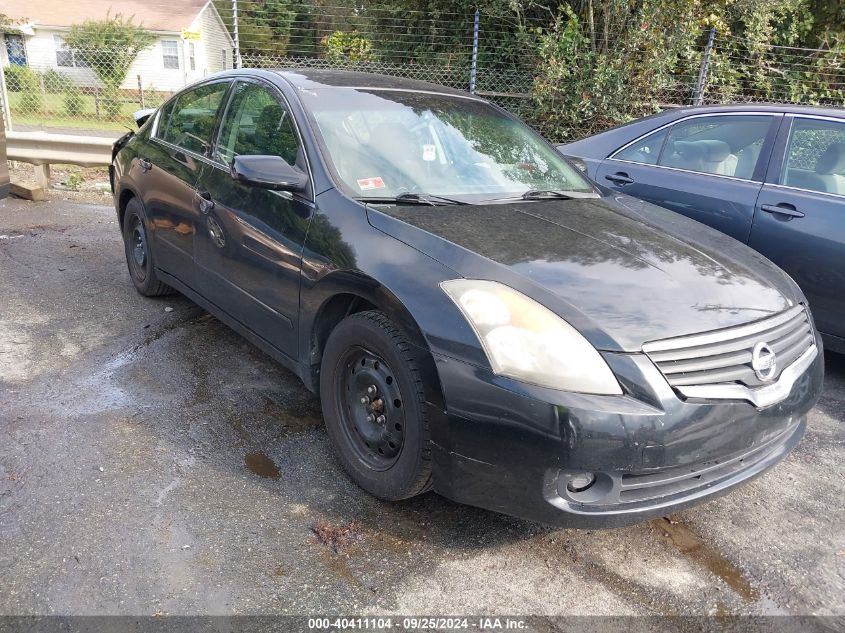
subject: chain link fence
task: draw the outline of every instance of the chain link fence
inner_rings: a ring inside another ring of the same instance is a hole
[[[198,31],[183,30],[180,36],[149,33],[126,62],[126,47],[85,45],[68,41],[63,33],[5,34],[7,52],[11,36],[21,47],[15,60],[8,54],[2,66],[8,100],[0,99],[14,129],[115,136],[132,124],[132,111],[157,106],[177,90],[209,74],[236,66],[268,68],[327,68],[370,72],[422,80],[474,92],[521,116],[555,142],[592,134],[617,123],[668,107],[707,103],[769,101],[842,105],[845,101],[845,75],[840,52],[769,46],[706,30],[694,37],[694,45],[658,72],[633,72],[639,50],[620,50],[617,42],[603,42],[610,55],[597,56],[594,50],[573,49],[564,60],[541,54],[543,38],[556,26],[552,16],[541,19],[507,15],[447,13],[310,6],[307,15],[261,15],[258,3],[249,3],[235,21],[229,0],[203,8],[212,14],[197,17]],[[282,20],[289,20],[287,38],[273,38],[274,30]],[[550,80],[549,66],[556,63],[565,67]]]

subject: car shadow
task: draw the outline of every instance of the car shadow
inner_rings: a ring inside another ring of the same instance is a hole
[[[339,525],[357,522],[363,533],[374,535],[386,544],[424,542],[430,545],[461,549],[483,548],[553,532],[556,528],[453,502],[432,492],[398,502],[385,502],[369,495],[352,482],[334,456],[325,428],[318,397],[307,390],[299,378],[213,317],[194,308],[187,302],[179,308],[181,319],[146,333],[142,344],[132,348],[132,361],[111,375],[120,388],[129,384],[142,401],[154,404],[153,410],[173,406],[174,395],[180,399],[181,417],[202,422],[186,429],[168,424],[158,414],[148,417],[157,434],[166,436],[177,452],[192,451],[214,466],[248,478],[251,486],[259,486],[291,507],[305,506],[313,520]],[[171,390],[173,384],[181,385],[178,395]]]
[[[315,520],[340,525],[356,521],[364,533],[376,534],[386,542],[425,543],[456,549],[478,549],[538,537],[564,530],[453,502],[432,492],[399,502],[384,502],[356,487],[335,459],[323,423],[319,400],[294,375],[211,316],[186,306],[184,322],[148,334],[144,347],[162,346],[152,356],[158,365],[169,356],[171,381],[185,385],[186,407],[192,417],[204,419],[204,453],[215,465],[249,476],[251,482],[290,503],[307,506]],[[845,389],[845,356],[828,353],[825,358],[826,370],[825,393],[819,403],[819,409],[833,417],[841,415]],[[132,366],[136,373],[149,372],[142,353]],[[153,399],[172,399],[172,393],[156,389]],[[196,434],[184,439],[196,442]]]

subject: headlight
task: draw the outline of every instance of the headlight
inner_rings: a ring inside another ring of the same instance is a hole
[[[613,373],[595,348],[569,324],[545,307],[512,288],[494,281],[457,279],[444,282],[440,285],[462,312],[474,329],[495,373],[522,381],[555,389],[594,394],[619,395],[622,391]]]

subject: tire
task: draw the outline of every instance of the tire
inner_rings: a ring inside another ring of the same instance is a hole
[[[127,204],[123,224],[123,237],[125,254],[130,277],[137,291],[144,296],[153,297],[171,294],[175,291],[159,280],[155,272],[152,253],[147,237],[146,227],[143,211],[140,203],[136,198],[132,198]]]
[[[430,436],[422,381],[416,358],[417,348],[411,345],[401,331],[382,312],[368,311],[354,314],[344,319],[332,332],[326,344],[321,364],[320,395],[327,431],[338,460],[356,484],[374,496],[391,501],[405,499],[429,490],[432,485]],[[368,398],[366,405],[361,398]]]

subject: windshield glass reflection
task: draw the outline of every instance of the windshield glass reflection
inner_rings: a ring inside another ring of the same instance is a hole
[[[549,190],[588,194],[594,191],[588,182],[533,130],[482,101],[427,93],[337,88],[304,92],[303,98],[316,124],[334,171],[348,193],[357,197],[389,199],[408,192],[450,197],[473,202],[520,196],[530,190]]]

